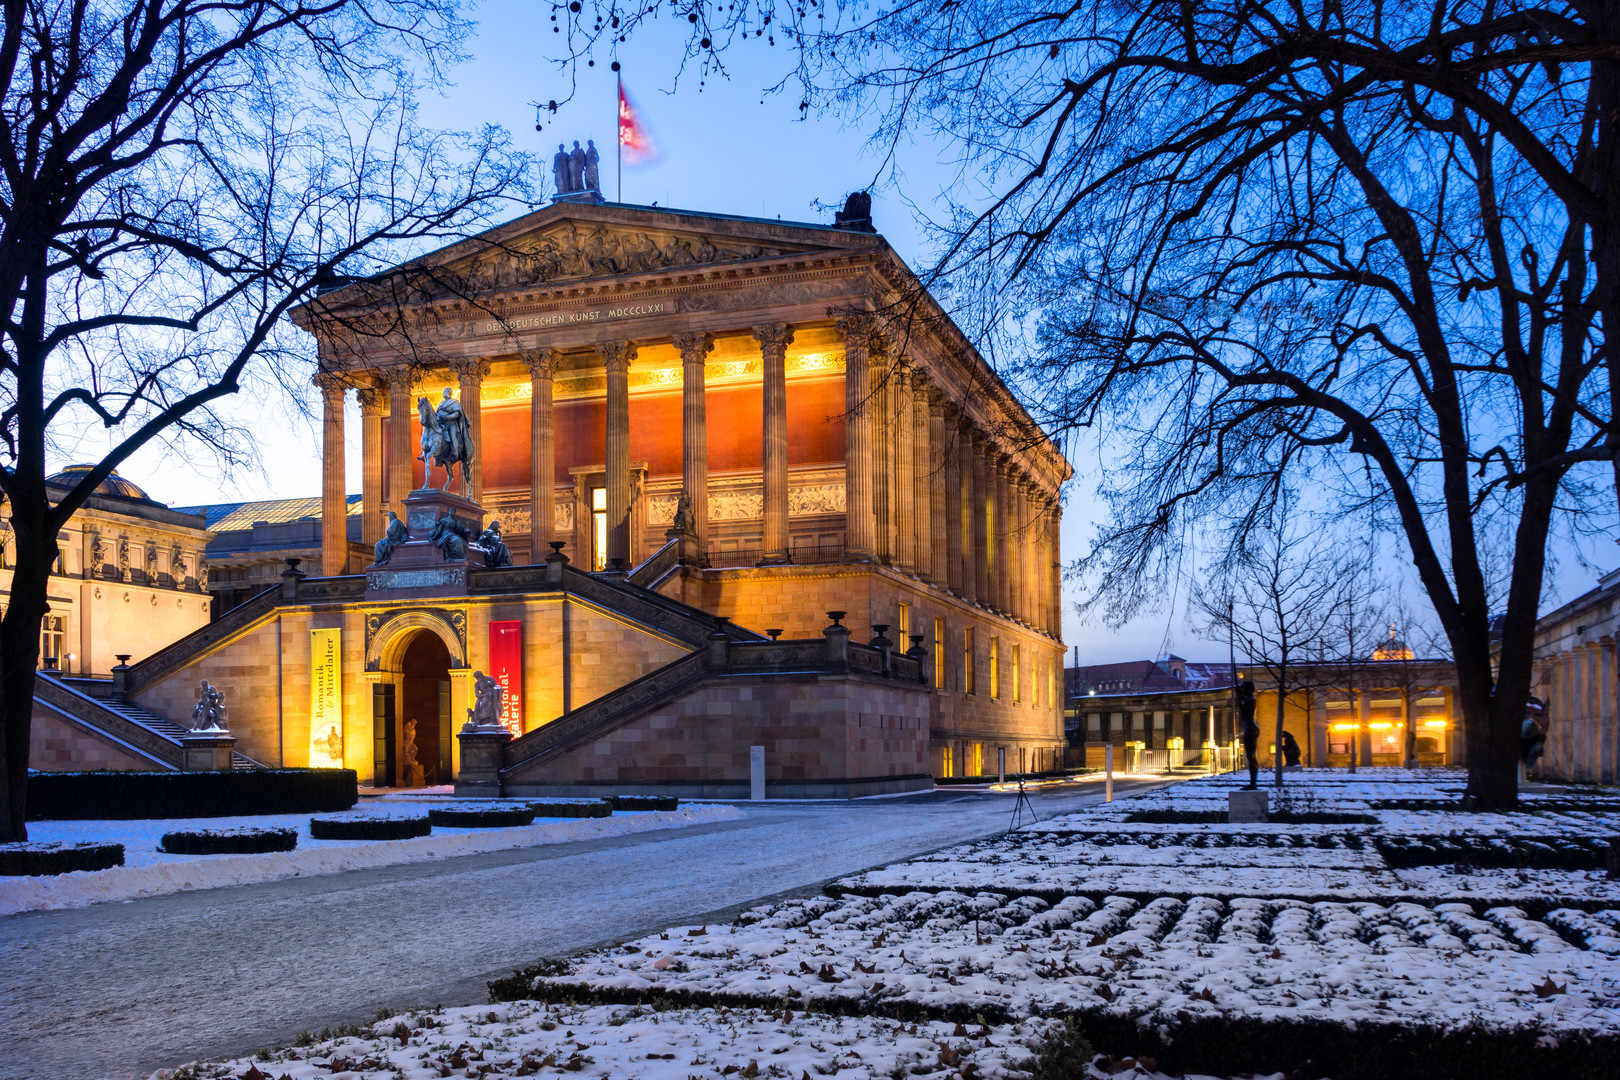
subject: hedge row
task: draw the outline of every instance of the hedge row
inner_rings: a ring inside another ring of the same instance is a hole
[[[57,819],[119,820],[241,816],[286,813],[321,813],[350,809],[358,800],[356,772],[345,769],[280,769],[215,772],[156,772],[122,771],[56,773],[32,772],[28,776],[27,813],[28,820]]]
[[[648,795],[616,795],[608,799],[614,811],[672,811],[678,809],[678,798],[674,796]]]
[[[1362,850],[1371,843],[1363,834],[1350,832],[1280,833],[1225,833],[1205,832],[1160,833],[1071,831],[1067,832],[1015,833],[1006,838],[1009,846],[1015,849],[1032,846],[1042,849],[1053,843],[1082,844],[1100,847],[1123,846],[1210,848],[1306,849],[1304,848]]]
[[[1374,841],[1387,866],[1392,869],[1451,864],[1487,868],[1592,870],[1606,868],[1610,841],[1593,837],[1499,837],[1442,835],[1438,836],[1379,836]]]
[[[32,842],[0,844],[0,876],[47,876],[79,871],[95,871],[123,865],[125,849],[123,844],[83,842]]]
[[[1612,1075],[1620,1047],[1620,1036],[1601,1034],[1548,1038],[1534,1027],[1445,1029],[1421,1024],[1359,1020],[1353,1025],[1317,1018],[1265,1020],[1241,1015],[1154,1017],[1153,1021],[1100,1009],[1078,1012],[1054,1036],[1057,1045],[1037,1052],[1042,1080],[1077,1080],[1089,1074],[1074,1056],[1085,1052],[1085,1040],[1119,1058],[1131,1057],[1148,1067],[1176,1075],[1186,1072],[1225,1076],[1277,1073],[1351,1080],[1520,1080],[1526,1077],[1591,1077]],[[656,1007],[714,1007],[806,1010],[810,1005],[796,996],[718,994],[711,992],[595,988],[581,984],[534,983],[536,978],[567,976],[567,962],[550,961],[489,983],[491,1003],[518,1000],[589,1004],[635,1004]],[[847,1016],[879,1016],[906,1022],[929,1020],[1002,1023],[1012,1020],[1001,1007],[961,1001],[935,1007],[909,1000],[870,998],[814,1002],[814,1011]]]
[[[159,850],[171,854],[205,855],[226,854],[252,854],[293,850],[297,843],[297,831],[290,828],[263,828],[246,827],[212,830],[182,830],[165,833],[160,839]]]
[[[607,800],[583,800],[579,801],[545,802],[530,802],[529,806],[534,812],[536,817],[577,818],[607,818],[613,813],[614,808]]]
[[[1228,824],[1228,812],[1223,810],[1194,811],[1165,809],[1136,811],[1127,814],[1124,820],[1129,823],[1174,824]],[[1379,819],[1373,814],[1345,812],[1274,812],[1268,814],[1267,823],[1338,825],[1361,824],[1379,824]]]
[[[529,805],[515,806],[467,807],[452,807],[429,809],[428,819],[432,825],[444,827],[471,828],[490,828],[524,826],[531,825],[537,814]]]
[[[332,840],[388,841],[422,837],[430,834],[432,826],[428,816],[395,817],[376,815],[347,817],[311,817],[310,822],[311,839]]]

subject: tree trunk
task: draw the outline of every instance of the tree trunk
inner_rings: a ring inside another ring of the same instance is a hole
[[[1404,767],[1411,770],[1417,768],[1416,725],[1412,707],[1412,693],[1410,687],[1410,674],[1407,674],[1407,685],[1402,688],[1405,754]]]
[[[59,555],[53,529],[45,540],[43,499],[33,500],[21,493],[11,504],[13,529],[17,538],[17,562],[12,579],[10,603],[0,624],[0,720],[4,733],[4,761],[0,765],[0,799],[6,810],[0,821],[0,842],[26,840],[26,796],[35,670],[38,662],[41,620],[48,610],[49,569]]]
[[[1274,787],[1281,789],[1283,785],[1283,762],[1282,751],[1286,701],[1286,683],[1285,676],[1287,668],[1284,664],[1279,670],[1277,707],[1276,712],[1275,737],[1273,749],[1274,779]]]

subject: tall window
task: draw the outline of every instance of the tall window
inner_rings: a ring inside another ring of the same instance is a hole
[[[1012,690],[1012,697],[1015,705],[1021,702],[1021,670],[1020,666],[1021,652],[1021,646],[1015,642],[1012,647],[1011,668]]]
[[[936,616],[934,620],[933,637],[932,643],[934,664],[934,687],[943,688],[945,684],[946,673],[945,652],[945,637],[946,633],[945,620],[943,616]]]
[[[999,658],[999,637],[994,635],[990,638],[989,649],[990,696],[993,701],[1000,698]]]
[[[56,661],[56,667],[61,667],[65,625],[65,616],[45,615],[42,619],[42,625],[40,643],[40,658],[42,666],[46,658]]]
[[[899,602],[898,607],[897,625],[898,633],[897,642],[902,652],[909,647],[909,638],[911,631],[911,605],[906,602]]]
[[[591,488],[592,556],[592,570],[601,571],[607,569],[607,512],[605,487]]]
[[[976,693],[975,676],[974,630],[971,626],[963,628],[963,656],[962,661],[963,683],[963,692],[970,695]]]

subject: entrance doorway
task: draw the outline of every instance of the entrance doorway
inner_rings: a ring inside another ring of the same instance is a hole
[[[437,785],[451,783],[451,753],[452,745],[450,705],[451,685],[449,677],[450,655],[442,640],[434,633],[425,630],[417,632],[407,646],[402,659],[396,735],[398,749],[395,755],[396,785],[401,786]],[[412,755],[408,745],[414,736],[416,770],[409,767]]]

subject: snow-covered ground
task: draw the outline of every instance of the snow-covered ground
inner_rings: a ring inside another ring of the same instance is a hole
[[[125,846],[125,865],[105,870],[36,877],[0,877],[0,914],[75,907],[192,890],[261,883],[294,877],[367,869],[503,850],[617,836],[738,819],[742,814],[734,806],[690,803],[675,811],[619,812],[601,819],[537,818],[531,826],[489,829],[434,827],[430,835],[406,840],[376,841],[317,840],[310,837],[309,814],[262,815],[253,817],[115,821],[38,821],[29,824],[30,840],[117,842]],[[233,828],[242,826],[294,828],[298,831],[298,847],[289,852],[242,855],[177,855],[158,851],[160,836],[174,830]],[[426,813],[429,808],[454,803],[415,796],[384,797],[363,800],[350,814],[387,816]]]
[[[863,1080],[909,1074],[966,1080],[1015,1073],[1061,1014],[1129,1017],[1139,1032],[1224,1017],[1473,1030],[1528,1031],[1552,1045],[1571,1036],[1620,1034],[1620,891],[1591,869],[1484,869],[1445,864],[1390,870],[1378,845],[1388,837],[1458,837],[1500,850],[1503,838],[1542,838],[1541,851],[1620,832],[1620,801],[1549,793],[1547,810],[1483,816],[1379,805],[1455,799],[1458,774],[1365,770],[1357,776],[1311,771],[1289,776],[1292,809],[1319,815],[1372,815],[1373,822],[1241,825],[1202,823],[1184,816],[1224,809],[1233,778],[1200,779],[840,879],[821,896],[783,900],[749,910],[728,925],[675,926],[572,957],[531,985],[537,1001],[444,1013],[438,1029],[413,1016],[358,1036],[272,1054],[270,1062],[198,1065],[183,1076],[365,1076],[524,1075],[573,1071],[648,1080],[767,1075],[797,1080],[854,1071]],[[1146,811],[1184,819],[1160,824],[1128,820]],[[1119,1071],[1099,1061],[1093,1076]]]

